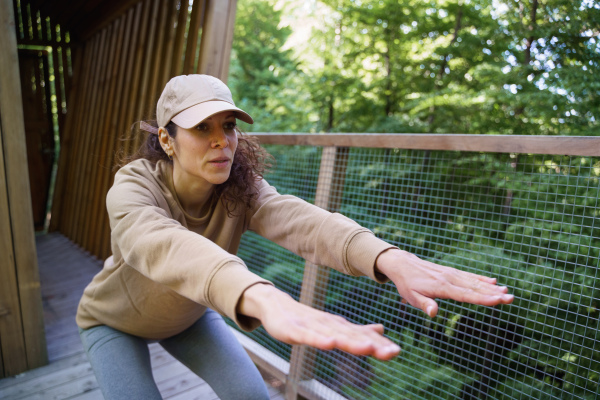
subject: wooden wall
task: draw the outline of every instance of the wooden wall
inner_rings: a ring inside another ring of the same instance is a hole
[[[0,58],[0,377],[10,376],[48,363],[43,327],[43,318],[39,277],[35,247],[27,163],[24,119],[23,112],[14,13],[11,0],[0,0],[0,50],[2,54]]]
[[[129,154],[138,147],[143,139],[142,135],[131,135],[131,126],[135,121],[154,118],[156,103],[165,84],[171,77],[182,74],[199,73],[210,74],[227,80],[236,4],[236,0],[195,0],[190,4],[176,0],[142,0],[123,12],[120,16],[101,26],[73,49],[73,77],[70,104],[61,141],[61,148],[50,229],[60,231],[83,248],[99,258],[106,258],[110,253],[110,235],[105,206],[105,196],[112,183],[116,154],[120,151]]]
[[[0,377],[11,376],[47,363],[40,288],[34,236],[34,223],[31,198],[32,186],[42,214],[47,193],[50,180],[48,162],[35,158],[53,150],[54,122],[60,134],[60,150],[50,229],[59,231],[97,257],[104,258],[110,254],[110,236],[105,208],[105,196],[112,182],[117,151],[130,153],[141,144],[142,136],[129,136],[130,127],[136,120],[154,118],[154,107],[164,85],[174,75],[194,73],[207,73],[225,80],[227,76],[237,0],[143,0],[75,2],[56,0],[0,0],[0,172]],[[29,177],[28,159],[35,164]],[[70,28],[77,34],[73,37],[68,34]]]

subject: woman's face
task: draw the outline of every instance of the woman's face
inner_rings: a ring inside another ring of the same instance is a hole
[[[238,143],[236,128],[236,118],[233,112],[226,111],[207,118],[194,128],[186,129],[179,127],[173,144],[173,162],[176,173],[190,183],[196,182],[201,185],[208,183],[215,185],[224,183],[229,177],[235,153]]]

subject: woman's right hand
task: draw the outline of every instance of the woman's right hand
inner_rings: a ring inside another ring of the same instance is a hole
[[[296,301],[289,295],[273,286],[265,284],[257,284],[247,289],[242,296],[237,309],[240,314],[259,319],[269,334],[276,339],[289,344],[304,344],[324,350],[339,349],[357,355],[370,355],[383,360],[388,360],[400,353],[400,347],[383,336],[384,329],[382,324],[358,325],[350,322],[340,316],[317,310]]]

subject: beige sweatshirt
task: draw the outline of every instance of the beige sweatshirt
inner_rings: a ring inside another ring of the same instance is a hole
[[[316,264],[329,266],[346,274],[357,276],[365,275],[382,282],[374,273],[375,260],[381,252],[394,246],[378,239],[368,230],[340,214],[328,212],[293,196],[281,195],[263,179],[259,185],[259,197],[254,207],[241,216],[229,217],[220,201],[198,218],[188,215],[178,201],[172,179],[172,165],[159,161],[155,165],[144,159],[133,162],[120,169],[107,196],[107,208],[110,222],[112,255],[84,291],[76,316],[77,324],[84,329],[103,324],[128,333],[150,339],[163,339],[183,331],[200,318],[208,307],[230,318],[246,331],[256,328],[261,322],[236,313],[236,307],[244,291],[256,283],[270,283],[249,271],[243,261],[236,255],[242,235],[246,230],[251,230]]]

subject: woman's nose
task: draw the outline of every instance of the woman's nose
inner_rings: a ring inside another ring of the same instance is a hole
[[[212,139],[211,147],[214,148],[225,148],[229,146],[228,140],[223,128],[219,127],[215,129],[214,136],[210,139]]]

